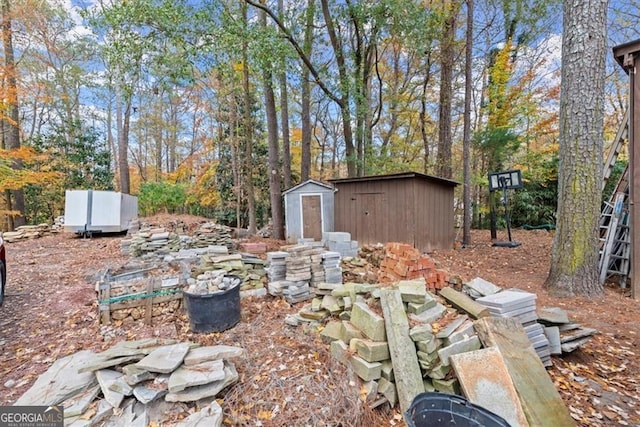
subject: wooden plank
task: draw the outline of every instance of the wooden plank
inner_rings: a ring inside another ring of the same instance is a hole
[[[455,307],[469,314],[472,318],[477,319],[490,316],[489,308],[473,300],[465,294],[457,291],[447,286],[440,291],[440,296],[444,298]]]
[[[385,322],[385,326],[398,397],[402,413],[408,410],[415,396],[425,391],[414,342],[410,338],[408,320],[399,291],[391,289],[382,289],[379,294]]]
[[[145,323],[148,325],[152,325],[153,298],[151,297],[148,298],[146,298],[145,311]],[[156,282],[153,278],[147,279],[147,283],[146,290],[148,296],[153,294]]]
[[[474,324],[477,334],[486,347],[496,347],[500,350],[519,397],[528,422],[531,426],[544,427],[553,427],[576,426],[540,359],[533,348],[521,324],[514,318],[487,317],[477,320]]]
[[[109,303],[99,303],[99,309],[101,312],[100,314],[101,324],[107,325],[111,323],[110,312],[111,312],[111,308]],[[108,280],[102,281],[99,286],[99,301],[107,301],[110,297],[110,284]]]

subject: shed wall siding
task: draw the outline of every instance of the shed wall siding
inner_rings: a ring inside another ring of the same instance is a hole
[[[335,183],[338,190],[335,194],[335,230],[351,232],[352,238],[362,244],[386,243],[392,241],[407,242],[425,253],[437,249],[447,249],[453,247],[455,235],[453,205],[453,187],[417,178],[400,178],[402,179],[368,180],[369,181]]]

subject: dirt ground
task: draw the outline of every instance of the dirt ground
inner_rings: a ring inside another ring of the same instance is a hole
[[[248,354],[237,362],[240,381],[228,389],[221,399],[226,425],[278,426],[319,425],[363,426],[374,425],[404,426],[399,410],[385,406],[372,410],[361,402],[358,381],[329,356],[328,346],[320,341],[317,329],[309,326],[285,326],[284,317],[300,309],[277,298],[243,299],[241,321],[236,327],[222,333],[194,334],[189,331],[188,319],[184,313],[154,318],[152,326],[139,322],[123,325],[100,326],[94,284],[104,268],[121,266],[129,258],[120,253],[121,236],[106,236],[83,239],[65,233],[8,244],[8,282],[6,300],[0,311],[0,405],[11,405],[58,358],[84,349],[103,350],[121,340],[157,336],[208,344],[240,345]],[[553,236],[549,232],[514,230],[513,239],[523,244],[516,248],[491,247],[488,231],[473,231],[473,244],[467,248],[436,252],[431,255],[444,268],[466,280],[481,277],[505,288],[516,287],[537,294],[537,306],[556,306],[567,310],[573,320],[599,331],[585,346],[569,355],[553,358],[553,366],[547,370],[579,426],[640,425],[640,351],[638,347],[640,332],[640,302],[630,298],[618,287],[607,287],[603,298],[552,299],[542,287],[548,271]],[[191,408],[183,405],[167,415],[166,425],[185,417]],[[279,242],[268,241],[272,248]]]

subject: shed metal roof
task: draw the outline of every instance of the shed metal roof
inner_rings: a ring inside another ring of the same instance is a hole
[[[381,175],[335,179],[328,180],[332,183],[347,183],[358,182],[373,181],[393,179],[401,179],[416,178],[451,186],[461,185],[457,181],[420,173],[416,172],[404,172],[398,173]]]
[[[334,187],[330,185],[316,180],[310,179],[309,179],[288,189],[284,191],[283,191],[282,195],[286,195],[286,194],[294,191],[308,184],[312,183],[317,185],[334,191],[335,189]]]

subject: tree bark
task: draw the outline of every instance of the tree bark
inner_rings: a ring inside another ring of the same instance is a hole
[[[248,231],[251,236],[257,232],[255,198],[253,183],[253,128],[251,118],[251,101],[249,79],[248,56],[247,50],[248,50],[247,42],[245,41],[242,48],[243,68],[242,72],[243,78],[243,89],[244,99],[243,114],[245,141],[245,157],[244,161],[245,169],[245,184],[247,195],[248,222]],[[248,26],[247,9],[247,5],[243,3],[242,7],[243,19],[244,24]]]
[[[301,126],[302,130],[301,149],[301,172],[300,177],[302,183],[310,178],[311,162],[311,119],[310,115],[311,101],[311,91],[310,72],[308,68],[303,67],[302,71],[301,94]],[[307,6],[305,28],[303,49],[306,56],[311,57],[313,45],[313,26],[315,10],[315,4],[314,0],[308,0]]]
[[[563,4],[562,68],[559,124],[560,128],[559,191],[556,230],[553,247],[550,272],[545,285],[553,296],[564,297],[579,295],[591,296],[603,294],[603,288],[598,279],[598,226],[600,210],[603,153],[603,118],[606,46],[606,24],[607,0],[566,0]]]
[[[279,166],[279,152],[278,139],[277,116],[271,71],[268,68],[263,71],[263,81],[265,97],[265,108],[267,120],[268,153],[269,171],[269,182],[273,238],[283,240],[284,236],[283,216],[281,186]],[[260,16],[261,24],[266,28],[266,15],[264,11],[260,11]]]
[[[472,62],[473,40],[473,27],[474,5],[473,0],[467,0],[467,7],[465,61],[465,95],[463,133],[463,206],[463,246],[469,246],[471,243],[471,173],[470,165],[471,149],[471,111],[472,85]]]
[[[439,99],[439,134],[437,160],[439,171],[439,175],[444,178],[452,178],[451,155],[452,140],[451,129],[451,115],[453,91],[452,85],[453,79],[453,70],[455,50],[454,51],[455,35],[455,26],[458,9],[457,0],[452,0],[445,12],[447,16],[444,23],[444,31],[441,44],[441,81]]]
[[[5,107],[6,112],[2,115],[5,148],[10,150],[13,149],[19,149],[21,145],[20,138],[19,105],[17,78],[17,71],[14,56],[12,37],[11,13],[9,0],[2,0],[2,33],[5,62],[5,67],[4,72],[6,81],[5,90]],[[12,219],[11,229],[25,224],[25,208],[24,193],[23,189],[19,189],[10,191],[9,209],[18,212]],[[13,168],[17,170],[22,169],[22,162],[18,160],[13,162]]]
[[[292,185],[291,158],[290,145],[289,108],[288,107],[288,95],[286,69],[285,61],[283,60],[281,65],[282,69],[279,74],[280,92],[281,123],[282,141],[282,156],[281,160],[282,164],[282,171],[284,187],[288,190]],[[282,20],[284,13],[284,9],[283,0],[278,0],[278,12]],[[307,71],[307,79],[308,77],[308,69]],[[312,24],[313,22],[313,15],[312,17]]]

